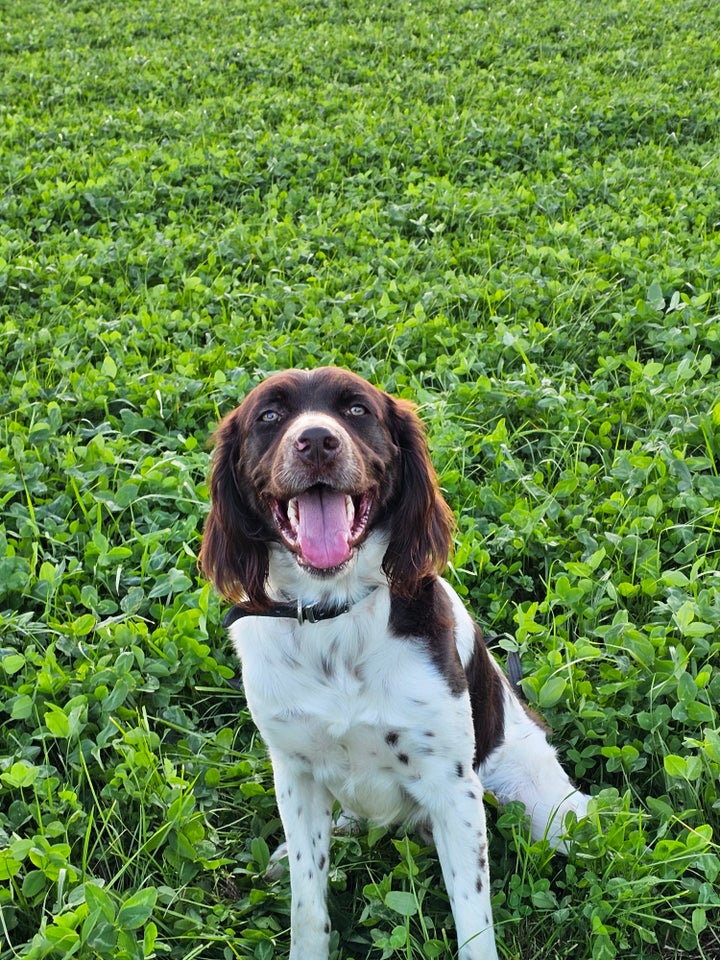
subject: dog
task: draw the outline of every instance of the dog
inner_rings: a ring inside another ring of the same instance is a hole
[[[482,634],[452,587],[440,575],[448,560],[454,519],[440,492],[420,421],[411,402],[394,398],[348,370],[324,366],[311,371],[289,370],[269,376],[222,420],[216,432],[210,484],[211,504],[200,552],[201,570],[233,605],[225,621],[240,660],[247,703],[272,759],[278,805],[285,832],[291,885],[291,960],[328,960],[330,930],[326,892],[334,801],[349,816],[382,825],[399,822],[431,830],[454,916],[460,960],[496,960],[483,792],[490,791],[500,803],[523,801],[534,835],[564,851],[566,815],[585,816],[589,798],[575,787],[562,768],[540,722],[526,710],[485,646]]]

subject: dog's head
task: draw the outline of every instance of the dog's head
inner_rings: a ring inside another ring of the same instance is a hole
[[[224,596],[234,601],[245,599],[260,609],[268,604],[266,586],[269,564],[269,544],[278,544],[293,557],[299,568],[310,577],[326,579],[339,576],[354,563],[371,531],[383,531],[387,544],[382,566],[394,593],[412,597],[421,580],[445,565],[450,547],[452,523],[450,511],[439,493],[436,476],[430,462],[421,424],[410,403],[393,398],[349,371],[327,367],[309,371],[291,370],[273,375],[250,392],[241,405],[222,420],[215,436],[216,447],[211,480],[212,501],[200,555],[201,568]]]

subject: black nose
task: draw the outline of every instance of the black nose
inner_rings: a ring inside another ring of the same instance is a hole
[[[340,444],[339,438],[326,427],[309,427],[301,433],[295,442],[295,447],[298,455],[303,462],[316,466],[324,465],[333,459],[337,454]]]

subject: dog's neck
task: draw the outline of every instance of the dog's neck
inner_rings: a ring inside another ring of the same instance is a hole
[[[228,627],[241,618],[253,616],[258,616],[281,619],[295,619],[300,626],[308,623],[312,624],[337,618],[349,612],[353,608],[354,604],[348,601],[338,604],[326,604],[318,602],[303,604],[300,599],[295,602],[277,602],[259,610],[247,604],[239,603],[232,607],[225,616],[223,620],[223,626]],[[370,592],[374,592],[378,587],[372,587]]]

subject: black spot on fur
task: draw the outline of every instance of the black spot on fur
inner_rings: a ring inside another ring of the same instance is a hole
[[[458,778],[462,778],[464,774],[463,767],[462,763],[458,762],[456,765],[456,775]]]
[[[483,888],[483,884],[482,877],[478,876],[476,880],[476,890],[479,894],[481,892]]]
[[[503,741],[504,722],[503,681],[492,663],[480,630],[477,626],[475,632],[475,644],[472,656],[465,670],[469,687],[475,738],[475,748],[474,767],[484,761]]]
[[[318,862],[318,869],[323,870],[325,866],[326,862],[326,857],[323,855],[321,855]]]
[[[411,599],[393,595],[391,605],[389,624],[391,632],[398,637],[426,641],[433,662],[440,673],[445,678],[453,695],[460,696],[467,688],[467,680],[460,661],[454,637],[454,621],[450,599],[437,579],[428,577],[420,581],[417,591]]]
[[[409,762],[409,758],[407,754],[403,753],[399,753],[397,756],[399,761],[404,765],[407,765]]]
[[[330,933],[330,926],[329,922],[326,922],[324,926],[324,932],[326,935]]]
[[[390,746],[395,746],[399,739],[399,735],[396,731],[391,731],[386,734],[385,739],[386,743]]]

